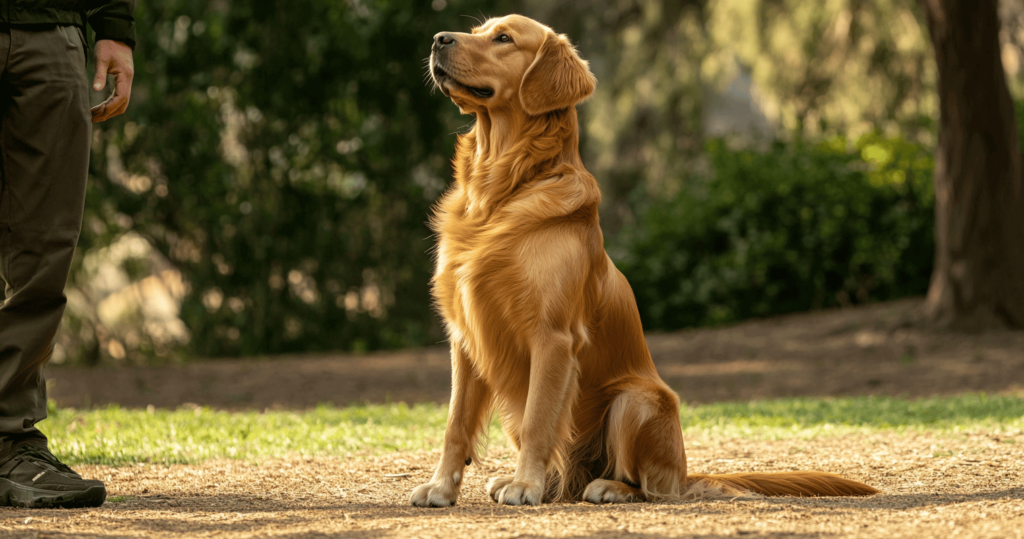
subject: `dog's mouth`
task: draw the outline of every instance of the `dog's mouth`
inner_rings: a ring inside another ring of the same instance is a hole
[[[457,80],[437,64],[432,65],[432,74],[437,84],[445,95],[449,96],[448,91],[443,82],[448,81],[464,88],[477,97],[484,98],[491,98],[494,94],[494,90],[487,88],[475,87],[467,85]]]

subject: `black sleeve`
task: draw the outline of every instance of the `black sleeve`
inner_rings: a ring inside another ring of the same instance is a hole
[[[124,42],[134,50],[136,42],[136,36],[134,16],[136,0],[88,0],[86,4],[86,17],[94,32],[96,41],[106,39]]]

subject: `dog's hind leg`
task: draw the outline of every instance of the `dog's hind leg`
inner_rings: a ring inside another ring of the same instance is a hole
[[[455,504],[460,488],[465,466],[469,464],[474,455],[478,437],[483,428],[491,398],[491,392],[487,386],[477,375],[469,359],[458,343],[452,342],[452,393],[441,459],[431,480],[414,489],[410,500],[413,505],[421,507],[447,507]]]
[[[634,378],[620,382],[622,390],[611,401],[606,418],[606,452],[608,460],[604,478],[594,480],[585,489],[582,499],[594,503],[617,503],[675,498],[681,494],[686,480],[686,460],[679,418],[679,401],[675,393],[659,381],[643,378]]]

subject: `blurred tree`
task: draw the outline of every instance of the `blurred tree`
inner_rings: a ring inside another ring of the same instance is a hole
[[[915,141],[927,142],[936,105],[933,93],[935,75],[928,55],[927,40],[919,12],[911,0],[833,0],[826,2],[809,2],[801,0],[717,0],[713,6],[709,32],[714,41],[713,52],[705,66],[706,76],[720,78],[736,69],[730,65],[736,61],[749,67],[766,114],[787,131],[814,136],[839,133],[854,137],[877,129]]]
[[[925,307],[926,318],[942,326],[964,329],[999,327],[1024,328],[1024,188],[1014,106],[1009,93],[999,47],[999,23],[996,0],[923,0],[936,57],[939,77],[940,127],[935,176],[936,208],[936,248],[935,267]]]
[[[709,168],[702,150],[705,137],[729,136],[747,143],[775,137],[843,135],[853,138],[879,130],[889,136],[934,145],[935,77],[922,15],[913,0],[832,0],[824,3],[801,0],[689,0],[685,1],[599,0],[526,0],[527,12],[577,41],[584,56],[589,59],[599,82],[594,97],[581,108],[582,153],[589,168],[601,182],[604,198],[602,225],[611,234],[630,223],[647,202],[670,198]],[[728,131],[737,125],[759,127],[739,133]],[[722,113],[730,117],[724,132],[719,127]]]
[[[1018,103],[1024,105],[1024,3],[1019,0],[999,0],[1000,31],[999,35],[1001,54],[1009,85],[1011,94]]]
[[[471,120],[425,84],[424,58],[428,57],[432,35],[443,29],[464,29],[471,21],[460,16],[483,8],[483,0],[407,2],[353,0],[296,2],[284,1],[173,0],[139,3],[138,71],[129,114],[95,129],[89,200],[73,297],[87,297],[90,283],[111,272],[92,268],[89,255],[129,238],[144,238],[158,254],[126,247],[117,259],[122,281],[132,281],[165,267],[177,268],[184,279],[180,315],[187,328],[191,356],[228,356],[339,349],[360,350],[425,344],[442,338],[432,315],[428,293],[432,242],[425,221],[432,203],[449,179],[454,132]],[[87,340],[85,356],[136,359],[170,354],[169,345],[138,318],[129,318],[121,334],[113,335],[102,297],[93,297],[94,312],[67,323],[67,329]]]
[[[737,89],[732,81],[744,78],[743,101],[784,139],[792,132],[809,139],[834,133],[853,137],[876,130],[926,145],[934,145],[935,66],[928,58],[923,9],[912,0],[496,0],[432,0],[420,3],[388,0],[313,0],[298,3],[281,0],[170,0],[140,3],[136,87],[128,114],[95,128],[87,213],[70,289],[68,314],[54,357],[95,362],[112,358],[137,361],[175,355],[224,356],[336,349],[358,350],[431,343],[442,338],[429,308],[430,237],[424,224],[430,205],[447,183],[454,135],[473,121],[424,84],[423,64],[432,35],[442,29],[467,30],[480,17],[521,11],[571,36],[601,81],[593,98],[581,108],[581,153],[605,191],[604,225],[609,238],[653,202],[672,199],[686,189],[702,189],[713,162],[703,150],[708,131],[708,103]],[[1018,0],[1002,0],[1008,23],[1002,33],[1004,60],[1018,76],[1011,91],[1024,89],[1024,13]]]

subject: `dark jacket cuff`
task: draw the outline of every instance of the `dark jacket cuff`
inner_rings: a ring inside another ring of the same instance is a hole
[[[136,34],[134,21],[117,17],[105,17],[97,15],[89,19],[89,24],[93,29],[95,36],[95,41],[107,39],[123,42],[134,50],[136,43]]]

